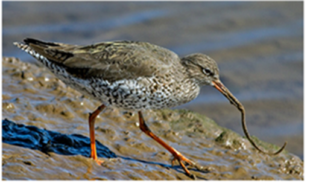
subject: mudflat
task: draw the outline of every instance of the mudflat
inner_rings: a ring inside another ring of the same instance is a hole
[[[170,164],[172,158],[171,154],[153,140],[140,131],[138,124],[138,116],[134,113],[112,109],[100,114],[96,124],[96,134],[99,158],[105,161],[102,166],[97,165],[89,156],[90,152],[87,117],[90,110],[101,104],[86,97],[66,86],[51,73],[45,69],[29,63],[22,62],[18,59],[5,57],[3,61],[3,83],[5,87],[3,95],[3,117],[7,119],[2,120],[3,138],[3,159],[2,167],[4,180],[23,180],[27,179],[40,180],[61,180],[84,179],[111,180],[191,180],[184,173],[180,166]],[[145,119],[154,133],[158,135],[189,158],[203,166],[203,170],[190,169],[197,179],[206,180],[214,179],[218,180],[237,179],[280,180],[303,179],[303,163],[299,157],[286,151],[276,156],[264,155],[255,150],[247,140],[231,130],[219,126],[212,120],[203,115],[185,110],[178,110],[162,109],[164,110],[144,111]],[[262,142],[257,139],[257,143],[265,149],[272,151],[280,147]]]

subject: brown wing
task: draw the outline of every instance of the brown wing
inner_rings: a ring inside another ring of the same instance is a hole
[[[81,46],[58,43],[47,43],[32,39],[26,39],[25,43],[32,47],[35,51],[44,56],[54,63],[63,65],[69,73],[77,77],[90,78],[101,78],[112,82],[118,80],[125,78],[130,79],[134,79],[138,77],[150,77],[159,73],[164,74],[172,66],[180,64],[178,56],[173,52],[159,46],[144,42],[119,41],[113,42],[107,42],[86,46]]]

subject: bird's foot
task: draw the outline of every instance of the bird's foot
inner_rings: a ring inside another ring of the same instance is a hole
[[[105,161],[97,159],[95,159],[95,161],[97,164],[101,166]]]
[[[174,162],[177,161],[178,161],[181,166],[185,172],[186,174],[187,175],[193,179],[196,180],[196,176],[191,173],[190,172],[187,168],[186,165],[188,165],[197,169],[198,170],[202,170],[203,168],[203,167],[197,164],[197,163],[190,160],[185,157],[186,156],[181,155],[178,155],[174,156],[174,157],[171,162],[171,165],[174,166]],[[185,162],[186,164],[182,163]]]
[[[101,165],[106,161],[100,160],[99,160],[95,151],[92,151],[90,157],[92,159],[99,165]]]

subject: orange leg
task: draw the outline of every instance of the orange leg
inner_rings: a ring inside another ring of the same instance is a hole
[[[182,161],[184,161],[191,165],[195,165],[195,163],[194,163],[188,159],[178,151],[172,147],[170,146],[161,139],[158,137],[152,132],[150,130],[147,125],[146,125],[141,112],[140,111],[138,112],[139,116],[139,126],[141,130],[152,138],[160,144],[170,152],[174,157],[173,162],[174,160],[178,160],[178,161],[186,173],[187,175],[192,176],[192,175],[189,171],[185,166]]]
[[[89,118],[89,124],[90,136],[91,146],[90,144],[91,148],[91,153],[90,157],[94,159],[100,166],[102,162],[103,164],[103,161],[98,160],[97,155],[96,149],[95,134],[95,130],[94,128],[95,124],[95,120],[96,118],[99,114],[105,107],[106,106],[102,104],[102,105],[97,108],[93,113],[90,113]]]

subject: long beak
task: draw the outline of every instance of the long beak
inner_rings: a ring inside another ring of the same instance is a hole
[[[213,86],[223,94],[230,102],[232,104],[238,108],[241,113],[242,117],[242,125],[245,135],[252,145],[258,150],[263,153],[272,155],[276,155],[282,152],[284,149],[286,145],[286,141],[284,144],[278,151],[274,152],[266,152],[260,149],[252,139],[247,129],[246,124],[245,114],[245,110],[243,106],[232,94],[221,82],[218,78],[217,80],[212,81]]]
[[[235,98],[231,92],[224,86],[220,80],[216,80],[212,81],[213,86],[219,91],[229,100],[231,104],[235,106],[236,106],[239,110],[241,106],[243,109],[243,107],[240,102],[239,102],[237,98]]]

